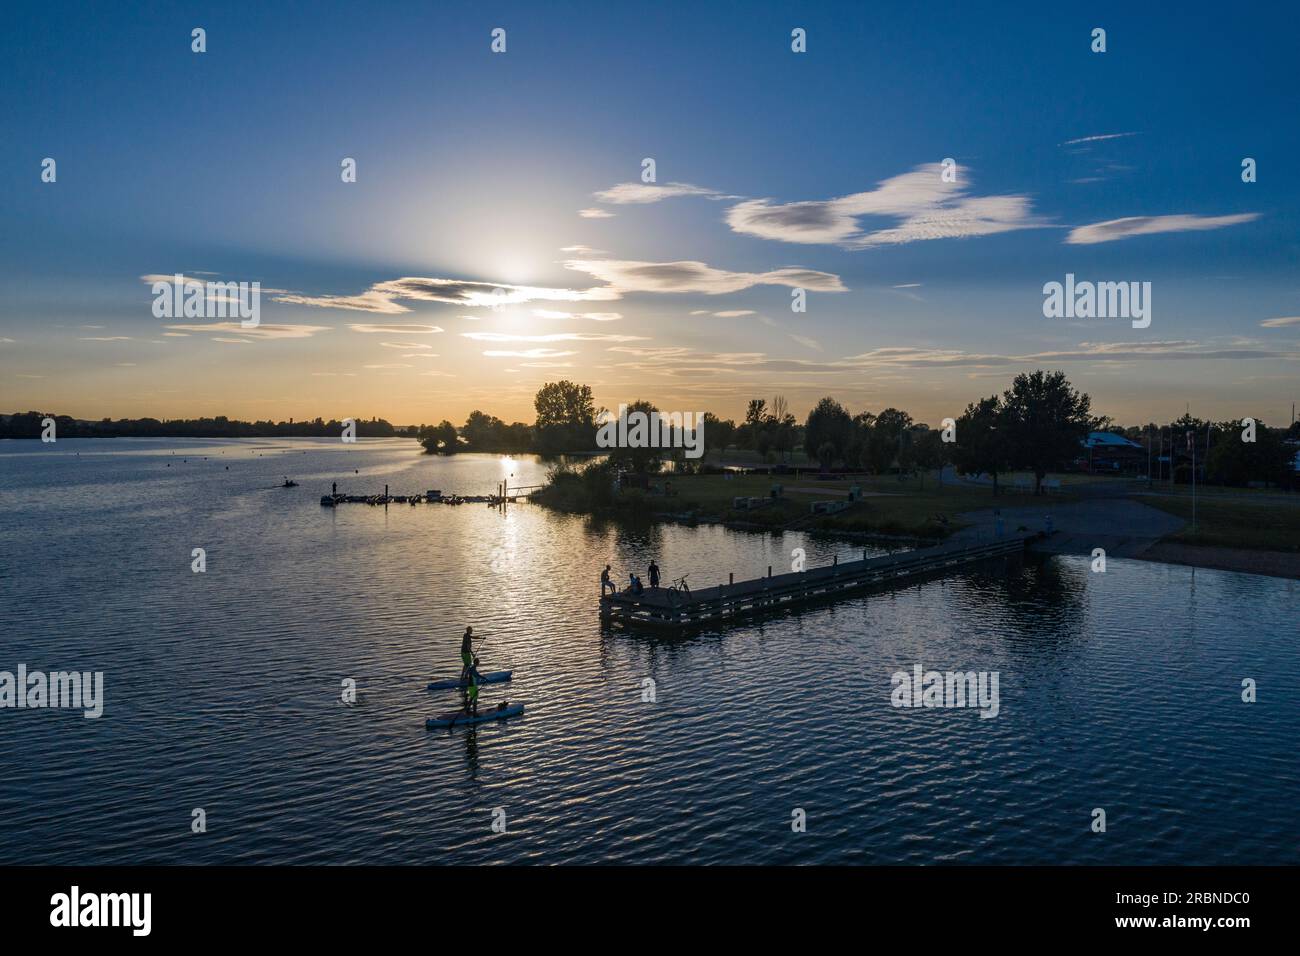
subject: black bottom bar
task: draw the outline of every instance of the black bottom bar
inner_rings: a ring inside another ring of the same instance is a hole
[[[264,937],[333,943],[428,938],[453,942],[466,932],[477,938],[493,926],[504,934],[494,942],[514,948],[565,933],[590,944],[626,940],[635,925],[665,944],[682,932],[699,943],[702,931],[735,942],[785,927],[794,934],[825,933],[832,923],[865,939],[903,934],[921,945],[1013,939],[1022,932],[1051,933],[1053,942],[1095,936],[1186,939],[1194,935],[1230,944],[1256,929],[1282,930],[1295,871],[1284,868],[591,868],[216,868],[10,868],[0,872],[0,912],[7,941],[39,935],[53,939],[75,933],[80,941],[151,939],[211,943]],[[148,937],[136,937],[131,924],[143,929],[143,905],[132,911],[115,898],[121,927],[52,926],[51,916],[68,924],[74,885],[83,912],[97,918],[102,894],[149,894]]]

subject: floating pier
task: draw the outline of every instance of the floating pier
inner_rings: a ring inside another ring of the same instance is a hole
[[[688,592],[661,587],[645,589],[640,595],[627,590],[600,599],[601,618],[626,625],[673,629],[708,624],[718,624],[742,615],[766,612],[816,601],[835,600],[859,589],[901,583],[990,559],[1022,556],[1027,544],[1043,536],[1040,532],[1007,535],[990,542],[950,544],[847,562],[842,562],[803,571],[779,574],[760,578],[693,590]]]
[[[436,489],[417,494],[403,495],[390,494],[387,484],[382,495],[356,495],[337,493],[320,496],[321,507],[334,507],[344,504],[359,504],[376,505],[405,504],[413,506],[420,504],[440,504],[451,505],[474,504],[487,504],[494,507],[527,499],[538,486],[511,488],[499,484],[496,495],[468,495],[448,494]]]

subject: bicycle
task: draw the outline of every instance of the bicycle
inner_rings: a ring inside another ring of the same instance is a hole
[[[679,578],[673,580],[668,590],[670,599],[675,602],[683,592],[688,598],[692,595],[687,580],[688,575],[684,575]]]

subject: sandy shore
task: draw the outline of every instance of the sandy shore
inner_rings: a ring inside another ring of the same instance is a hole
[[[1157,542],[1137,555],[1138,559],[1295,579],[1300,579],[1300,554],[1236,549],[1210,546],[1190,545],[1172,542]]]

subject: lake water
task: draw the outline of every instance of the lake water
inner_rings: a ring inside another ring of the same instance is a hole
[[[789,567],[791,548],[805,547],[810,566],[861,554],[859,544],[675,526],[633,528],[521,506],[318,506],[334,480],[348,493],[491,492],[497,483],[537,484],[547,466],[530,458],[422,456],[413,441],[83,440],[0,443],[0,669],[104,671],[104,716],[85,720],[77,710],[0,709],[0,863],[1022,863],[1300,863],[1298,582],[1117,559],[1095,575],[1084,559],[1061,557],[969,573],[672,640],[603,628],[597,616],[598,572],[608,560],[621,580],[654,557],[666,575],[705,585]],[[456,707],[456,694],[426,692],[428,679],[456,675],[459,638],[467,622],[483,637],[487,669],[515,668],[516,681],[483,689],[483,702],[525,701],[523,717],[473,729],[426,732],[424,717]],[[927,669],[999,672],[1000,713],[988,720],[975,709],[899,709],[891,705],[891,673]],[[1242,703],[1242,679],[1258,682],[1258,703]],[[347,677],[360,689],[354,707],[339,699]],[[192,548],[206,549],[206,573],[191,571]],[[1094,807],[1107,811],[1106,833],[1090,831]],[[194,809],[206,812],[206,833],[190,832]],[[792,832],[794,811],[805,811],[807,832]],[[493,833],[494,811],[504,811],[506,833]],[[658,699],[642,702],[647,677]]]

